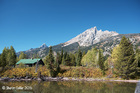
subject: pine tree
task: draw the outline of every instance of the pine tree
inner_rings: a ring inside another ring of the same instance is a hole
[[[101,54],[101,49],[99,49],[98,58],[98,63],[99,67],[103,72],[105,70],[104,61],[104,57],[102,53]]]
[[[27,58],[26,53],[25,55],[22,51],[21,53],[20,51],[19,60],[22,59],[26,59]]]
[[[1,66],[3,70],[4,68],[7,64],[6,59],[7,54],[7,50],[6,46],[3,50],[2,54],[1,55]]]
[[[2,61],[1,65],[5,67],[6,66],[15,66],[16,62],[16,54],[14,49],[12,45],[9,50],[9,47],[5,48],[7,47],[5,47],[1,56],[1,63]]]
[[[56,59],[59,64],[61,64],[61,59],[62,61],[60,53],[58,51],[57,54]]]
[[[6,62],[7,66],[10,66],[11,65],[12,53],[9,51],[7,51]]]
[[[76,66],[75,55],[71,53],[70,54],[70,58],[71,60],[70,65],[72,66]]]
[[[78,52],[76,60],[76,66],[81,66],[82,54],[81,50],[79,49],[78,48]]]
[[[137,64],[137,76],[140,76],[140,49],[136,48],[135,61]]]
[[[66,62],[67,52],[64,52],[64,54],[62,60],[62,64],[65,65],[66,65]]]
[[[119,45],[118,50],[117,48],[117,53],[116,57],[117,57],[115,64],[115,69],[117,70],[116,73],[118,75],[124,78],[130,79],[128,78],[134,78],[136,74],[136,67],[137,65],[135,61],[134,60],[134,54],[133,47],[129,40],[125,37],[123,36]]]
[[[71,61],[69,54],[66,55],[65,64],[66,66],[70,66],[71,65],[70,61]]]
[[[63,55],[63,47],[61,50],[61,62],[60,65],[62,63]]]
[[[49,62],[49,57],[48,54],[45,58],[44,62],[46,63],[44,64],[48,66]]]
[[[52,46],[49,47],[48,62],[48,69],[53,69],[54,59],[52,48]]]
[[[57,75],[60,71],[60,66],[61,60],[61,56],[57,51],[56,62],[56,73]]]
[[[10,66],[10,65],[11,61],[10,63],[12,57],[11,54],[9,47],[7,47],[6,50],[6,65],[9,66]]]
[[[54,65],[54,58],[52,48],[52,46],[50,46],[49,49],[48,59],[45,61],[49,62],[47,63],[47,67],[50,71],[50,74],[53,78],[55,76]]]
[[[10,48],[10,49],[9,53],[11,58],[10,61],[10,66],[15,66],[16,62],[16,53],[12,45]]]
[[[63,55],[62,61],[62,65],[65,65],[65,59]]]

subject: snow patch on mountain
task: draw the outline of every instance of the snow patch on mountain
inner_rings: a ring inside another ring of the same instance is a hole
[[[90,29],[88,29],[74,38],[73,38],[65,43],[64,42],[64,46],[67,46],[76,42],[79,42],[77,43],[81,46],[89,46],[97,43],[104,39],[106,39],[106,38],[118,35],[119,34],[114,31],[110,31],[106,30],[105,31],[99,30],[97,30],[96,26]]]

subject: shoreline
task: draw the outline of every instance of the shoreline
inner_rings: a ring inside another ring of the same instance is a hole
[[[33,80],[42,81],[104,81],[115,82],[113,81],[118,82],[125,82],[136,83],[140,82],[139,80],[121,80],[117,79],[119,80],[115,79],[116,80],[107,78],[106,79],[96,78],[81,78],[67,77],[49,77],[35,78],[13,78],[3,77],[5,78],[0,78],[0,81],[6,81],[4,82],[11,81],[35,81]]]

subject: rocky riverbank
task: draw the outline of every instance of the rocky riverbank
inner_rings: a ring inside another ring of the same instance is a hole
[[[140,81],[136,80],[122,80],[110,79],[106,78],[108,79],[93,78],[80,78],[66,77],[49,77],[35,78],[26,78],[28,77],[24,78],[20,77],[18,78],[14,78],[2,77],[4,78],[0,78],[0,81],[31,81],[35,80],[42,81],[110,81],[123,82],[132,82],[136,83]]]

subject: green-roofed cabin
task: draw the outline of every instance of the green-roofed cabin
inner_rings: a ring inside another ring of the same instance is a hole
[[[22,59],[15,64],[18,65],[21,63],[25,65],[26,66],[27,66],[31,67],[36,65],[38,61],[38,65],[40,65],[44,66],[44,61],[43,63],[42,59],[38,58],[39,59],[35,59],[31,58],[32,59]]]

